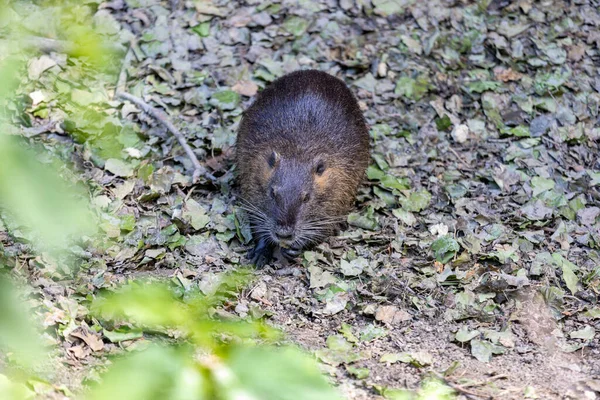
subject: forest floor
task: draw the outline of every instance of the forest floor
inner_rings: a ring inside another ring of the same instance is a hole
[[[48,260],[27,258],[27,247],[0,225],[0,238],[6,250],[23,259],[48,329],[55,329],[62,364],[56,368],[56,380],[76,392],[105,362],[105,357],[131,345],[137,340],[115,340],[92,328],[103,344],[96,348],[68,333],[93,325],[83,304],[87,296],[136,276],[169,277],[183,286],[210,287],[211,275],[246,264],[247,230],[236,228],[233,147],[239,118],[256,93],[277,77],[300,68],[318,68],[343,79],[357,96],[371,130],[373,159],[346,231],[305,253],[297,264],[275,264],[256,271],[255,283],[219,312],[243,317],[261,315],[318,359],[326,373],[349,399],[377,399],[386,394],[386,388],[418,388],[426,375],[439,375],[464,398],[518,399],[597,398],[600,394],[600,250],[600,4],[596,1],[484,1],[450,0],[192,1],[117,0],[80,7],[92,11],[95,29],[129,51],[105,74],[75,72],[76,63],[57,51],[32,60],[18,92],[34,100],[23,111],[33,126],[55,123],[32,140],[73,163],[79,176],[87,182],[103,221],[104,242],[90,251],[75,280]],[[162,124],[130,103],[114,98],[119,70],[127,75],[120,88],[163,110],[185,136],[201,162],[218,180],[191,184],[192,166],[182,149]],[[71,81],[76,74],[81,83],[63,104],[60,82]],[[41,101],[29,95],[38,91],[47,97]]]

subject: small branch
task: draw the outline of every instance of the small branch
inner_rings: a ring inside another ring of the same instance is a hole
[[[491,399],[491,396],[487,394],[478,393],[468,389],[464,387],[454,383],[447,379],[442,375],[434,371],[432,371],[435,376],[457,392],[461,394],[470,399],[475,399],[482,398]]]
[[[129,66],[133,57],[133,53],[134,42],[132,41],[124,58],[115,89],[115,97],[120,93],[126,92],[127,78],[127,69]]]
[[[77,45],[75,43],[68,41],[35,36],[31,36],[18,43],[26,48],[36,49],[44,53],[49,53],[53,52],[62,53],[72,53],[77,49]],[[123,52],[123,46],[117,42],[113,42],[109,43],[107,42],[102,44],[102,51],[117,52]]]
[[[73,52],[74,46],[71,42],[41,37],[32,36],[21,42],[25,47],[36,48],[45,53],[55,52],[60,53],[68,53]]]
[[[41,134],[49,131],[56,123],[56,121],[50,121],[38,126],[27,128],[23,128],[22,130],[24,134],[25,137],[30,138]]]
[[[456,156],[458,160],[462,163],[468,168],[470,167],[469,163],[466,162],[453,148],[449,146],[448,149]]]
[[[196,183],[201,175],[213,182],[217,181],[216,177],[208,172],[200,163],[183,135],[170,121],[167,115],[163,111],[151,106],[141,99],[126,92],[117,92],[116,96],[129,101],[140,107],[145,112],[153,117],[163,124],[176,138],[185,151],[188,157],[194,166],[194,170],[192,179],[193,183]]]

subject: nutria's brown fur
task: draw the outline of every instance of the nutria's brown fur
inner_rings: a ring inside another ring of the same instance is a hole
[[[342,81],[324,72],[313,70],[292,72],[278,79],[257,96],[256,101],[245,111],[239,128],[236,147],[236,158],[242,206],[249,214],[256,245],[249,258],[258,266],[270,261],[273,247],[280,246],[287,257],[294,257],[309,244],[317,243],[332,233],[353,206],[357,190],[365,173],[370,158],[368,129],[355,97]]]

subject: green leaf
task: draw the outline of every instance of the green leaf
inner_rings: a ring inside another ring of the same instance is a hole
[[[441,237],[437,239],[432,243],[431,248],[434,253],[436,260],[444,264],[450,261],[456,254],[460,248],[458,242],[450,236],[446,235]]]
[[[346,366],[346,370],[357,379],[365,379],[369,376],[370,372],[371,371],[367,368],[361,368],[350,366]]]
[[[386,362],[384,363],[392,364],[397,362],[410,363],[412,359],[412,358],[409,353],[403,352],[401,353],[387,353],[382,356],[379,361],[383,363]]]
[[[595,307],[593,308],[592,308],[583,313],[584,316],[589,318],[596,319],[600,318],[600,309],[599,307]]]
[[[84,188],[60,178],[59,169],[63,170],[63,176],[71,176],[67,167],[60,161],[43,164],[39,162],[36,153],[25,149],[16,137],[0,133],[0,202],[4,211],[29,232],[23,234],[36,249],[56,253],[70,245],[70,239],[92,234],[96,228],[96,218],[89,210],[89,202],[82,200],[90,198]],[[6,132],[5,126],[0,123],[0,132]]]
[[[471,347],[471,352],[474,357],[481,362],[487,363],[491,360],[493,353],[492,348],[492,344],[488,342],[474,339],[470,341]]]
[[[600,184],[600,172],[596,172],[588,169],[589,170],[586,170],[587,173],[591,179],[590,186],[599,186]]]
[[[531,136],[529,127],[523,126],[521,125],[516,127],[510,128],[506,128],[502,130],[502,134],[509,135],[517,137],[529,137]]]
[[[367,171],[367,176],[369,180],[381,180],[386,175],[384,171],[380,170],[378,166],[372,164],[368,166]]]
[[[210,104],[223,110],[234,110],[238,106],[240,99],[240,95],[232,90],[222,90],[224,91],[217,92],[213,94],[210,100]]]
[[[579,281],[574,271],[578,270],[578,267],[576,265],[565,259],[558,253],[553,253],[552,257],[557,266],[559,266],[562,270],[563,275],[563,279],[567,287],[572,294],[574,294],[578,291]]]
[[[136,222],[135,217],[133,214],[128,214],[121,217],[119,226],[121,230],[128,231],[132,231],[135,227]]]
[[[398,178],[394,176],[390,175],[384,175],[380,180],[381,185],[386,188],[393,189],[402,190],[406,190],[410,188],[410,186],[408,178]]]
[[[357,361],[365,357],[363,355],[354,349],[352,344],[347,341],[341,335],[330,335],[327,339],[328,348],[324,349],[320,349],[315,352],[315,355],[322,361],[330,365],[337,366],[341,364],[346,364]]]
[[[294,348],[248,347],[237,347],[227,354],[227,363],[239,383],[239,387],[250,394],[243,398],[278,400],[296,400],[300,399],[329,400],[341,399],[338,393],[327,382],[321,374],[314,360]]]
[[[75,89],[73,89],[71,93],[71,100],[83,107],[90,106],[92,104],[101,103],[109,100],[105,96],[101,90],[94,91],[90,91]]]
[[[385,17],[395,14],[401,13],[410,3],[408,0],[372,0],[374,8],[375,14]]]
[[[401,353],[389,353],[385,354],[380,358],[380,362],[384,362],[390,364],[397,362],[400,362],[410,364],[418,368],[421,368],[432,364],[433,360],[432,356],[428,353],[423,351],[408,353],[405,352]]]
[[[426,189],[422,189],[415,192],[411,192],[408,197],[404,197],[399,199],[401,206],[407,211],[415,212],[419,212],[427,208],[430,202],[432,197],[430,193]]]
[[[183,207],[182,216],[185,220],[189,221],[190,225],[196,230],[199,230],[205,227],[210,221],[210,217],[206,213],[203,207],[193,199],[188,199]]]
[[[376,230],[378,227],[378,223],[377,219],[373,215],[372,209],[371,212],[368,212],[364,215],[355,212],[349,214],[347,220],[350,225],[369,230]]]
[[[548,190],[552,190],[555,186],[555,182],[553,180],[536,176],[531,179],[531,184],[533,191],[533,195],[534,197]]]
[[[381,327],[379,327],[373,324],[369,324],[362,329],[359,336],[361,341],[365,341],[369,342],[378,338],[384,337],[387,333],[387,330]]]
[[[463,343],[468,342],[477,337],[481,334],[478,330],[469,331],[465,326],[462,326],[457,332],[455,336],[456,340]]]
[[[143,337],[143,331],[140,329],[132,329],[125,327],[123,327],[112,331],[106,330],[103,331],[103,335],[112,343],[117,343],[123,341],[137,339]]]
[[[353,345],[350,343],[343,337],[339,335],[329,335],[326,341],[329,349],[336,351],[342,351],[344,352],[349,351],[352,349]]]
[[[381,188],[377,186],[376,185],[373,189],[374,194],[383,201],[386,205],[391,207],[396,205],[397,203],[397,199],[395,195],[394,197],[394,194],[387,190]]]
[[[341,261],[340,267],[340,271],[346,276],[356,276],[360,275],[363,271],[369,264],[368,260],[362,257],[357,258],[349,262],[343,259]]]
[[[298,16],[290,16],[284,21],[282,25],[285,30],[290,33],[297,37],[301,36],[305,33],[308,28],[309,24],[307,20]]]
[[[470,93],[482,93],[488,91],[495,91],[503,85],[499,82],[493,81],[474,81],[467,84],[467,91]]]
[[[403,209],[394,209],[393,211],[392,209],[392,214],[406,225],[409,226],[413,226],[415,225],[417,221],[413,213],[410,212]]]
[[[445,186],[444,188],[448,194],[452,199],[458,199],[464,197],[467,193],[468,192],[467,188],[463,185],[459,183],[455,184],[450,184]]]
[[[31,367],[37,366],[40,361],[46,361],[43,356],[44,354],[42,344],[41,335],[34,328],[33,322],[30,318],[31,312],[27,302],[22,301],[25,298],[24,293],[20,293],[15,287],[15,283],[11,280],[0,269],[0,309],[2,310],[0,314],[0,353],[5,354],[12,353],[10,359],[22,366]],[[3,247],[0,243],[0,268],[3,267]]]
[[[586,325],[585,327],[579,330],[570,333],[570,337],[573,339],[580,339],[587,340],[589,341],[594,339],[595,335],[595,330],[592,326]]]
[[[418,101],[422,99],[429,91],[431,86],[430,81],[427,75],[423,74],[414,79],[408,76],[403,76],[398,79],[395,89],[394,94],[406,97],[414,101]]]
[[[567,82],[571,75],[571,70],[567,67],[558,68],[551,72],[541,71],[535,76],[534,85],[534,89],[538,95],[543,95],[547,93],[558,89]]]
[[[155,346],[129,357],[123,358],[114,363],[99,383],[95,383],[92,387],[88,398],[92,400],[111,400],[119,398],[128,399],[145,399],[154,400],[165,399],[182,400],[191,398],[204,399],[204,391],[207,383],[204,375],[191,364],[192,356],[191,352],[184,348],[176,349]]]
[[[129,177],[133,175],[134,169],[131,165],[122,160],[118,159],[111,158],[106,161],[105,165],[105,169],[110,172],[116,176],[123,177]]]
[[[452,126],[452,124],[451,120],[447,114],[444,114],[444,116],[440,118],[436,118],[435,121],[437,130],[441,132],[449,131]]]
[[[359,339],[353,334],[352,330],[352,326],[346,323],[342,323],[339,332],[343,335],[345,339],[352,343],[357,343]]]
[[[36,398],[36,394],[31,390],[24,384],[15,382],[11,382],[7,376],[0,374],[0,398],[4,399],[17,400],[28,400]]]
[[[210,21],[208,21],[199,24],[191,28],[191,30],[201,37],[208,37],[210,33]]]

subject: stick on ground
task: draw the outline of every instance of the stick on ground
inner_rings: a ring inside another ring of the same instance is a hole
[[[171,123],[167,115],[163,111],[151,106],[141,99],[126,92],[118,92],[116,96],[129,101],[140,107],[143,111],[152,116],[163,124],[176,138],[185,151],[188,157],[191,161],[194,167],[192,180],[195,184],[201,175],[214,183],[217,179],[201,165],[192,149],[191,149],[182,133]]]
[[[133,47],[137,44],[132,40],[129,47],[122,64],[121,70],[116,84],[115,93],[116,97],[119,93],[126,92],[127,78],[127,69],[130,64],[134,54]]]

